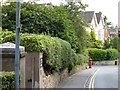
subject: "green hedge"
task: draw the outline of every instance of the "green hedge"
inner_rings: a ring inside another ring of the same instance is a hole
[[[85,56],[81,54],[76,54],[73,50],[72,54],[73,52],[72,56],[73,54],[72,58],[73,57],[72,61],[68,68],[69,73],[70,72],[74,72],[76,65],[81,65],[88,64],[88,58],[89,60],[88,56]]]
[[[81,60],[77,62],[79,63],[76,64],[81,65],[82,65],[86,63],[88,63],[88,61],[89,57],[87,56],[81,55],[83,54],[78,54],[78,58]]]
[[[96,61],[109,60],[113,60],[117,59],[118,54],[117,56],[118,53],[116,49],[106,49],[106,50],[94,48],[89,48],[88,50],[90,58],[94,60],[92,61]]]
[[[0,88],[2,88],[2,90],[12,90],[13,89],[15,84],[14,79],[15,75],[14,72],[0,72],[0,79],[2,80],[2,84]],[[21,82],[21,77],[20,80]]]
[[[43,35],[31,34],[22,34],[21,32],[20,37],[20,45],[25,46],[26,50],[26,51],[30,52],[34,51],[43,52],[43,65],[46,70],[46,71],[50,71],[51,73],[55,71],[56,72],[62,71],[64,69],[68,67],[73,63],[71,62],[73,62],[75,66],[80,59],[79,60],[77,55],[72,49],[71,46],[67,41],[60,39],[56,37],[52,37]],[[15,43],[15,33],[11,33],[13,34],[9,34],[6,36],[2,36],[4,37],[2,41],[3,42],[11,42]],[[3,33],[2,35],[4,35]]]
[[[118,51],[115,49],[106,49],[107,55],[106,53],[106,58],[104,59],[109,60],[113,60],[117,59],[118,55]]]

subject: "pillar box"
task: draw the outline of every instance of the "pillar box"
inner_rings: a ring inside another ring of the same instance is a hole
[[[92,68],[92,59],[89,59],[89,68]]]
[[[0,70],[5,71],[9,71],[7,72],[12,71],[14,71],[15,57],[15,44],[13,43],[8,42],[6,43],[0,44],[0,54],[2,58],[1,59],[1,63],[2,69]],[[19,68],[20,66],[20,71],[22,76],[22,80],[20,86],[21,88],[25,88],[25,58],[26,52],[25,51],[25,47],[21,46],[19,46],[20,50],[20,64]]]

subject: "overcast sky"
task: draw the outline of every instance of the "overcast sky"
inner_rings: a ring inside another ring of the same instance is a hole
[[[112,22],[115,26],[116,25],[118,24],[118,3],[120,0],[82,0],[83,2],[89,5],[87,9],[86,7],[86,10],[93,10],[99,12],[100,10],[103,14],[104,15],[108,17],[108,21]]]

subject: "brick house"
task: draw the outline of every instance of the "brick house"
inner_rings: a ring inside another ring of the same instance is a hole
[[[117,25],[114,29],[109,28],[107,29],[108,33],[108,37],[118,37],[119,31],[119,29]]]
[[[108,30],[107,26],[105,26],[104,31],[104,39],[107,39],[109,37]]]

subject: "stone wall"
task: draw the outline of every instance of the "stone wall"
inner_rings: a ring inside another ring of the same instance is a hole
[[[115,61],[93,61],[93,65],[113,65],[118,64],[118,60],[113,60]],[[117,62],[117,63],[116,64],[116,62]]]
[[[39,61],[42,55],[42,53],[36,52],[27,52],[26,56],[25,67],[25,82],[26,86],[24,87],[29,88],[37,88],[39,87],[38,83],[39,85],[39,76],[40,78],[39,73]]]
[[[87,67],[83,65],[84,66],[76,66],[75,72],[70,73],[69,74],[67,69],[64,70],[60,73],[56,73],[49,75],[46,76],[45,72],[44,74],[44,70],[43,69],[42,79],[41,77],[42,82],[41,86],[42,84],[42,88],[57,88],[62,81],[68,77],[73,74],[81,71],[86,69]]]

